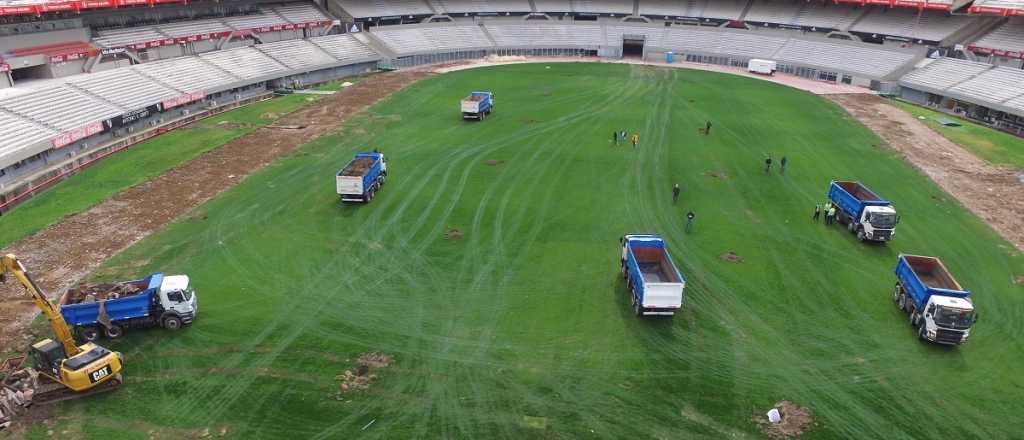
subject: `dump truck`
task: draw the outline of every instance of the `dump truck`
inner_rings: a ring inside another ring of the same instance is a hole
[[[966,341],[969,336],[971,328],[976,321],[976,315],[969,291],[963,289],[938,258],[926,256],[900,254],[895,271],[897,280],[892,297],[900,309],[908,314],[910,323],[915,329],[920,339],[948,345],[958,345]]]
[[[368,202],[373,199],[376,193],[384,183],[387,175],[387,164],[383,153],[376,152],[369,152],[357,153],[351,161],[336,174],[336,191],[343,202]]]
[[[59,298],[60,311],[67,323],[72,326],[79,338],[88,342],[97,340],[101,334],[111,339],[120,338],[125,330],[158,327],[170,330],[177,330],[193,322],[197,314],[197,295],[187,275],[166,276],[158,271],[142,279],[89,286],[79,286],[68,290]]]
[[[622,249],[620,269],[628,288],[634,313],[639,316],[654,315],[673,315],[682,307],[685,284],[685,280],[672,261],[666,249],[664,240],[660,236],[652,234],[629,234],[621,238]]]
[[[837,220],[839,224],[845,224],[850,232],[854,233],[860,241],[869,240],[883,242],[891,240],[895,234],[895,229],[899,219],[896,211],[890,202],[881,198],[858,181],[832,181],[828,193],[828,198],[837,208]]]
[[[493,98],[493,93],[488,91],[473,91],[465,98],[461,100],[461,111],[464,119],[473,119],[482,120],[493,111],[494,105]]]

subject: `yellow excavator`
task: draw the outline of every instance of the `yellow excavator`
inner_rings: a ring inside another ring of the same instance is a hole
[[[44,294],[15,255],[9,254],[0,258],[0,282],[4,282],[9,273],[29,292],[37,306],[50,322],[57,340],[46,338],[32,345],[30,351],[30,356],[40,376],[49,380],[40,381],[32,399],[33,404],[49,403],[81,397],[115,389],[122,383],[121,371],[123,364],[123,357],[121,353],[112,351],[90,342],[79,346],[74,341],[71,330],[60,311]]]

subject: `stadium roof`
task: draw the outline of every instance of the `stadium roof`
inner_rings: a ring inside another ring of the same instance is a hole
[[[187,0],[73,0],[69,1],[61,0],[0,0],[0,16],[11,15],[37,15],[50,12],[78,12],[83,10],[102,9],[109,9],[122,7],[143,6],[150,6],[161,4],[187,3]]]
[[[1024,0],[975,0],[973,4],[969,9],[970,13],[994,13],[1002,15],[1013,15],[1024,16]]]

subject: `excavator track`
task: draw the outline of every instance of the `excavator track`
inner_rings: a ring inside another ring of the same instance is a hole
[[[120,373],[97,386],[85,391],[77,392],[70,389],[59,383],[53,382],[47,378],[47,384],[41,384],[32,400],[32,405],[46,405],[68,400],[76,399],[106,392],[112,391],[120,387],[122,383],[122,377]]]

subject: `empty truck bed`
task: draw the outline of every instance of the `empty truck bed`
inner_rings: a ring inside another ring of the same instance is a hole
[[[634,247],[633,252],[645,282],[654,283],[677,283],[681,282],[671,265],[665,256],[663,249],[657,248],[640,248]]]
[[[837,181],[836,184],[842,188],[855,198],[862,201],[880,201],[882,199],[862,185],[857,182],[847,181]]]
[[[951,290],[963,290],[959,284],[949,273],[939,260],[934,258],[917,256],[910,256],[908,255],[904,257],[908,263],[923,283],[928,287]]]
[[[339,172],[338,176],[362,176],[372,167],[375,162],[375,159],[366,157],[361,157],[353,160],[343,169]]]

